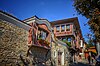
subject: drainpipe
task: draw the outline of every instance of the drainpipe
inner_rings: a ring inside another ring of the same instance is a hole
[[[99,56],[100,54],[100,43],[98,41],[97,44],[96,43],[97,46],[97,50]]]

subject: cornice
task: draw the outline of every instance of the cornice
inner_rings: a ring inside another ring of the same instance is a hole
[[[31,27],[31,26],[27,25],[29,24],[24,23],[20,20],[13,16],[5,12],[1,11],[0,12],[0,19],[13,24],[28,31]]]

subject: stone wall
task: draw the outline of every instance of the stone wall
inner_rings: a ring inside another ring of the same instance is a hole
[[[19,27],[12,24],[8,22],[0,20],[0,66],[9,66],[7,65],[12,66],[10,65],[15,66],[16,66],[17,62],[21,64],[23,62],[21,61],[20,60],[20,56],[19,58],[20,54],[24,55],[22,56],[25,57],[27,53],[28,47],[27,45],[28,41],[28,31],[24,30],[25,29],[19,28]]]

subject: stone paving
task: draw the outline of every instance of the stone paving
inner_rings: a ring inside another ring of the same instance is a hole
[[[89,64],[85,64],[80,62],[74,65],[75,66],[89,66]]]
[[[68,66],[95,66],[95,63],[93,63],[89,64],[87,60],[82,60],[81,62],[73,63],[70,65]]]

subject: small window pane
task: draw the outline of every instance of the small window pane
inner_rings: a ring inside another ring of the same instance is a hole
[[[56,26],[56,32],[59,32],[60,30],[60,26]]]
[[[71,38],[68,38],[68,42],[71,42]]]
[[[38,39],[42,39],[45,40],[47,36],[47,33],[45,31],[41,30],[39,30],[38,33]]]
[[[65,31],[65,25],[61,25],[61,30],[62,32]]]
[[[66,38],[65,37],[61,40],[66,41]]]
[[[66,31],[70,31],[70,25],[68,25],[70,24],[66,25]]]

